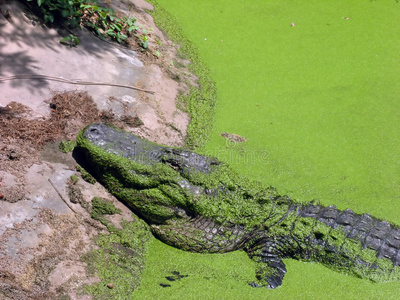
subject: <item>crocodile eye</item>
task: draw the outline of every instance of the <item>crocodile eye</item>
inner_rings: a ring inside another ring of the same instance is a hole
[[[314,232],[314,235],[316,239],[321,240],[325,237],[324,233],[318,232]]]
[[[171,168],[177,171],[179,170],[179,167],[171,164],[168,164]]]
[[[172,160],[164,160],[164,163],[173,169],[177,171],[180,169],[179,166],[179,165],[176,161]]]

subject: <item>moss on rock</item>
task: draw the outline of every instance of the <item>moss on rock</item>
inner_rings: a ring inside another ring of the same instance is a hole
[[[96,183],[96,179],[88,172],[82,167],[78,165],[77,167],[76,165],[76,170],[81,174],[82,178],[82,179],[91,184],[92,184]]]
[[[76,142],[74,141],[61,141],[60,145],[59,146],[60,151],[64,153],[72,152],[76,145]]]
[[[105,215],[110,215],[117,214],[121,213],[121,210],[115,207],[112,201],[99,197],[93,197],[91,203],[92,201],[91,217],[96,220],[100,221],[103,225],[108,226],[109,226],[109,224],[104,216]]]

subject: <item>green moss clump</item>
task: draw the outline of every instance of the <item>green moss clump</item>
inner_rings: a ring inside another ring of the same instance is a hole
[[[291,228],[292,224],[294,224],[297,218],[297,216],[296,212],[292,212],[290,213],[289,213],[285,220],[281,222],[276,226],[275,225],[272,229],[274,235],[279,236],[285,236],[290,228]]]
[[[294,228],[293,234],[300,240],[304,240],[305,239],[309,236],[311,236],[313,232],[313,228],[316,222],[316,220],[309,218],[299,218],[296,222]]]
[[[102,234],[97,237],[96,243],[100,248],[90,252],[84,259],[88,266],[87,269],[89,273],[97,275],[101,281],[92,285],[85,286],[85,291],[90,294],[96,299],[132,299],[134,293],[140,285],[142,273],[145,267],[145,261],[148,245],[152,237],[148,227],[144,222],[134,215],[133,216],[134,221],[130,222],[125,221],[121,224],[123,229],[113,229],[113,232],[109,234]],[[106,286],[111,283],[113,286],[112,290]]]
[[[67,153],[72,152],[76,145],[76,141],[62,141],[59,146],[60,151],[64,153]]]
[[[94,197],[92,200],[92,206],[91,217],[94,219],[99,221],[104,225],[108,227],[110,226],[108,221],[105,219],[104,215],[110,215],[117,214],[121,213],[121,210],[115,207],[112,201],[102,198],[98,197]]]
[[[78,185],[71,184],[73,183],[67,185],[68,196],[71,202],[76,204],[79,203],[83,208],[87,209],[88,206],[86,201],[85,201],[81,190]]]
[[[102,198],[98,197],[94,197],[92,200],[93,213],[105,215],[104,214],[112,215],[113,214],[117,214],[121,213],[121,210],[115,207],[112,201]]]
[[[93,176],[82,167],[78,165],[77,167],[76,165],[76,170],[81,174],[82,178],[82,179],[91,184],[95,184],[97,181]]]
[[[70,181],[72,185],[75,185],[79,180],[79,178],[75,175],[71,175],[70,177]]]
[[[362,261],[369,262],[371,264],[376,261],[376,251],[368,248],[364,248],[366,249],[362,249],[358,255],[359,255],[360,259],[364,260]]]

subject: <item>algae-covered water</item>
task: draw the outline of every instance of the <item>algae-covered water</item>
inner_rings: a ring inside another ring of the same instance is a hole
[[[336,204],[341,210],[349,207],[359,213],[367,212],[400,225],[400,104],[400,2],[395,0],[309,0],[305,1],[283,0],[158,0],[159,4],[175,17],[187,37],[198,49],[202,58],[210,70],[218,89],[218,101],[210,140],[202,151],[216,156],[232,165],[237,171],[302,201],[318,199],[324,204]],[[138,299],[358,299],[399,299],[400,282],[376,284],[332,271],[318,264],[286,260],[288,270],[283,286],[275,290],[255,289],[248,286],[254,275],[254,265],[242,252],[223,255],[201,255],[183,252],[153,241],[142,285],[137,292]],[[223,132],[235,133],[248,138],[245,144],[231,144],[219,135]],[[186,276],[171,281],[167,279],[175,270]],[[161,283],[171,285],[162,288]]]

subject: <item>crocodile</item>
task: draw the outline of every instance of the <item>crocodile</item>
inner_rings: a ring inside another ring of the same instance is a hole
[[[324,206],[315,202],[304,203],[279,194],[273,187],[266,187],[235,172],[226,164],[212,157],[196,153],[187,149],[163,146],[146,140],[127,132],[100,124],[91,124],[78,133],[75,155],[80,158],[80,163],[88,170],[116,197],[147,222],[156,237],[167,244],[188,251],[206,253],[221,253],[243,249],[256,264],[255,280],[248,283],[254,287],[276,288],[281,285],[287,270],[283,260],[288,258],[318,262],[337,271],[378,282],[400,280],[400,227],[367,214],[358,214],[349,209],[340,210],[333,206]]]

